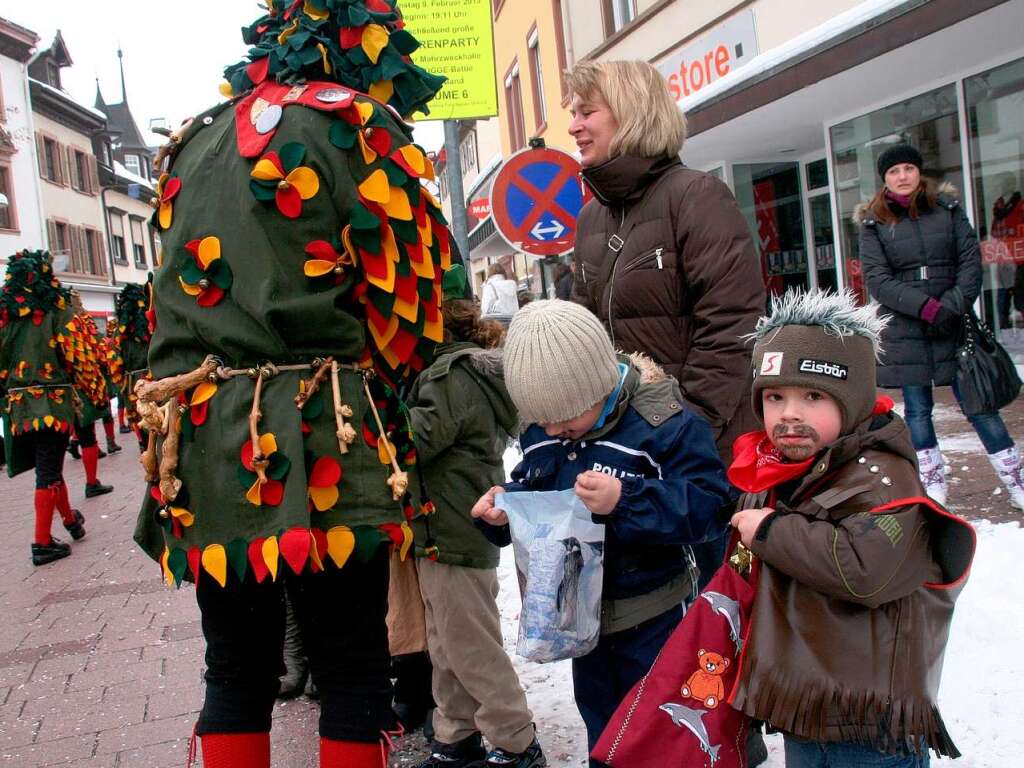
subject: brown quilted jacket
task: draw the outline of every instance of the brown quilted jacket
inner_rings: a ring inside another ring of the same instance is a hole
[[[686,401],[712,424],[720,453],[728,464],[734,438],[757,427],[750,409],[751,349],[740,337],[751,331],[765,308],[765,287],[750,232],[728,187],[711,175],[686,168],[675,158],[646,159],[623,155],[583,172],[584,179],[597,198],[584,207],[578,221],[573,299],[591,309],[607,326],[617,349],[625,353],[644,352],[678,380]],[[622,248],[616,252],[608,243],[614,235],[622,236]]]
[[[748,715],[801,738],[819,742],[850,741],[870,744],[885,752],[917,751],[924,744],[944,755],[959,756],[937,708],[936,699],[954,603],[967,576],[974,550],[974,532],[970,525],[926,499],[918,477],[907,427],[900,417],[890,414],[863,422],[856,431],[833,444],[759,528],[751,549],[763,561],[755,600],[745,639],[738,682],[729,702]],[[762,506],[761,502],[740,500],[742,506]]]

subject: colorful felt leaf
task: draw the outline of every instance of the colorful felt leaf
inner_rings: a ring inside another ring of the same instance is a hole
[[[323,561],[327,554],[327,540],[326,533],[321,530],[313,527],[310,532],[313,542],[310,551],[310,558],[311,566],[314,572],[319,572],[324,570]]]
[[[265,506],[276,506],[280,505],[283,499],[284,491],[284,485],[281,481],[271,479],[261,488],[261,504]]]
[[[164,579],[168,586],[174,585],[174,576],[168,565],[168,561],[170,553],[166,545],[160,559],[160,564]]]
[[[227,544],[226,551],[228,561],[240,582],[244,581],[248,567],[248,561],[247,557],[248,545],[244,539],[240,538],[235,538]]]
[[[337,502],[340,495],[338,488],[333,485],[325,487],[318,487],[310,486],[308,489],[310,499],[315,509],[320,512],[323,512],[333,508]]]
[[[286,178],[286,179],[298,192],[302,200],[307,200],[314,196],[319,190],[319,180],[317,174],[311,168],[304,166],[300,166],[291,171]]]
[[[395,90],[393,81],[390,79],[372,82],[369,91],[370,96],[385,104],[389,102],[394,94]]]
[[[202,239],[199,244],[196,258],[199,265],[204,270],[208,269],[213,262],[221,258],[221,247],[219,238],[215,236],[209,236]]]
[[[201,552],[198,546],[193,546],[188,549],[186,554],[188,565],[193,577],[195,585],[199,586],[201,566]]]
[[[388,183],[386,173],[381,169],[376,169],[358,186],[358,190],[361,196],[374,202],[385,204],[390,200],[391,194],[391,189]]]
[[[222,588],[226,585],[227,571],[227,559],[225,550],[223,546],[219,544],[211,544],[203,550],[201,559],[203,568],[207,571]]]
[[[382,51],[388,44],[390,35],[384,26],[377,24],[367,24],[364,30],[361,41],[362,48],[373,65],[377,64]]]
[[[173,205],[169,202],[162,202],[159,204],[158,215],[158,220],[161,228],[165,230],[169,229],[172,223],[173,213]]]
[[[414,541],[413,531],[407,522],[403,522],[401,528],[403,539],[399,552],[400,561],[404,562],[405,561]]]
[[[248,546],[248,559],[258,584],[262,583],[270,573],[263,556],[263,546],[266,540],[263,538],[256,538],[251,541]]]
[[[384,208],[389,218],[405,221],[412,220],[413,214],[409,199],[405,191],[400,187],[389,187],[389,195],[387,201],[381,201]]]
[[[257,479],[248,490],[245,495],[246,500],[255,506],[262,506],[262,489],[263,487],[258,478]]]
[[[320,457],[315,463],[312,470],[310,476],[309,484],[314,487],[323,488],[336,485],[341,480],[342,474],[342,469],[340,463],[332,457],[328,456]]]
[[[276,581],[278,569],[278,565],[280,553],[277,537],[271,536],[262,543],[261,554],[264,562],[270,574],[273,581]]]
[[[276,206],[281,213],[288,218],[294,219],[301,215],[302,207],[302,198],[298,189],[289,185],[288,187],[280,187],[276,190],[275,195]]]
[[[355,537],[351,529],[345,526],[337,526],[327,531],[327,553],[338,569],[342,568],[350,557],[355,547]]]
[[[298,142],[289,142],[281,147],[279,157],[285,173],[290,173],[299,167],[305,157],[306,149],[304,145]]]
[[[187,556],[184,550],[177,548],[170,551],[168,558],[167,565],[173,576],[176,585],[180,586],[185,574],[188,564]]]
[[[280,554],[296,576],[301,573],[309,557],[312,539],[308,530],[301,527],[295,527],[285,532],[280,539]]]
[[[399,148],[398,152],[407,165],[409,170],[413,172],[416,176],[423,177],[426,171],[426,158],[423,152],[414,144],[408,144]]]
[[[207,401],[216,394],[218,387],[216,383],[206,381],[200,384],[194,389],[190,401],[190,405],[195,406]]]
[[[253,179],[264,181],[279,181],[285,177],[285,173],[278,155],[274,152],[269,152],[259,159],[250,174]]]
[[[278,448],[276,437],[273,433],[268,432],[259,436],[259,444],[260,450],[265,457],[268,457],[277,452]],[[251,440],[249,444],[251,445]]]

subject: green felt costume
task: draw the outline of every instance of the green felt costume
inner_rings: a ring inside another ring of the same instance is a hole
[[[151,335],[147,313],[150,302],[151,283],[143,285],[135,283],[126,284],[117,298],[115,307],[116,323],[110,334],[111,341],[110,360],[120,404],[125,408],[128,422],[134,425],[138,420],[135,397],[133,390],[135,382],[149,377],[148,354]]]
[[[329,557],[340,568],[349,556],[370,557],[383,542],[392,541],[406,554],[413,543],[409,522],[420,503],[409,492],[393,494],[394,460],[402,471],[413,471],[415,456],[407,414],[397,394],[432,357],[434,343],[441,340],[441,281],[450,259],[448,230],[438,205],[420,183],[433,178],[433,168],[399,116],[423,108],[441,82],[406,60],[416,43],[405,31],[391,0],[311,0],[305,3],[270,3],[270,13],[245,31],[250,58],[225,72],[236,97],[195,118],[174,143],[169,168],[159,184],[156,221],[162,228],[163,258],[153,283],[155,322],[148,362],[155,380],[192,372],[213,354],[221,369],[170,402],[181,422],[176,475],[182,487],[152,482],[137,525],[136,540],[163,565],[168,581],[211,577],[223,585],[228,567],[243,577],[250,568],[258,579],[276,578],[282,559],[293,571],[320,570]],[[338,396],[356,439],[341,452],[331,374],[311,384],[328,356],[339,364]],[[258,376],[262,376],[257,441],[249,433]],[[295,397],[313,386],[319,387],[301,410]],[[265,483],[259,476],[259,454],[267,459]],[[369,386],[378,413],[371,408],[365,389]],[[377,415],[387,435],[382,442]]]
[[[0,381],[8,474],[12,477],[35,467],[35,454],[32,446],[18,439],[25,433],[46,429],[68,433],[83,407],[95,408],[105,396],[99,349],[93,337],[71,307],[69,293],[54,276],[50,254],[42,251],[22,251],[11,256],[0,300]]]

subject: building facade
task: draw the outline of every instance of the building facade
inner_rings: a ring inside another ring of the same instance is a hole
[[[1024,207],[1024,40],[1021,36],[1024,0],[824,0],[814,4],[779,0],[601,0],[603,15],[586,14],[592,0],[566,0],[570,55],[606,59],[639,58],[651,61],[665,76],[691,127],[683,158],[688,165],[717,174],[731,185],[761,250],[763,272],[773,293],[791,286],[849,288],[864,296],[853,210],[872,196],[881,183],[875,170],[877,157],[891,144],[907,140],[922,150],[925,176],[954,184],[981,239],[985,274],[981,310],[1019,362],[1024,362]]]
[[[0,262],[20,249],[39,247],[45,230],[41,213],[39,181],[36,169],[34,132],[28,90],[28,62],[39,39],[35,33],[0,17]]]

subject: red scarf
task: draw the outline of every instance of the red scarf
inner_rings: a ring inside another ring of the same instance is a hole
[[[773,444],[765,431],[745,433],[737,438],[733,445],[734,459],[726,474],[731,483],[745,492],[758,493],[803,475],[814,461],[813,456],[804,461],[796,463],[787,462],[781,453]]]

